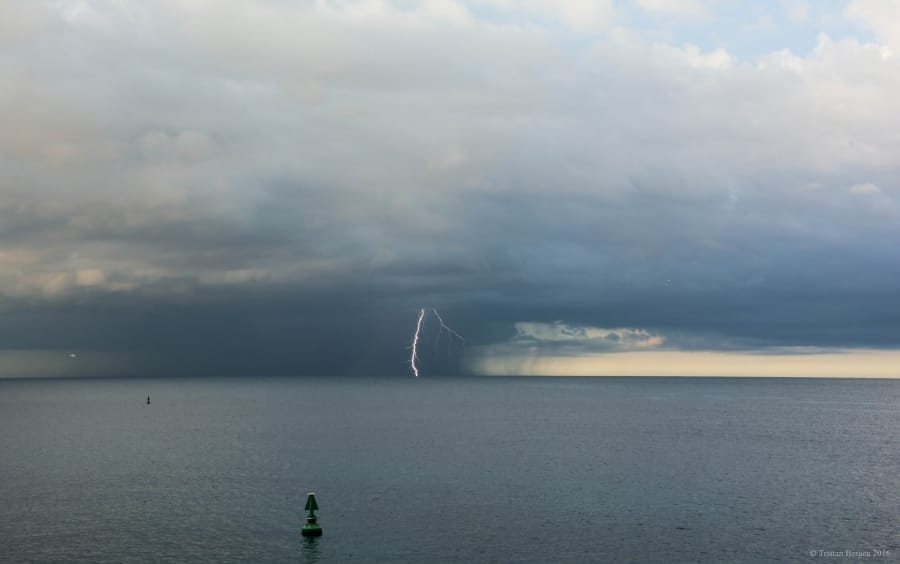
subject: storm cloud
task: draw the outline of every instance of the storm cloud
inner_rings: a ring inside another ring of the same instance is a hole
[[[896,349],[900,346],[900,111],[900,2],[887,0],[818,3],[766,2],[742,9],[723,2],[361,1],[253,2],[61,0],[53,2],[11,1],[0,7],[0,275],[0,377],[39,372],[34,361],[78,350],[78,362],[41,364],[48,374],[162,375],[199,374],[408,374],[409,343],[419,307],[438,307],[448,324],[466,337],[466,348],[450,347],[428,323],[422,364],[429,375],[476,371],[492,356],[635,354],[644,350],[766,353],[815,350]]]

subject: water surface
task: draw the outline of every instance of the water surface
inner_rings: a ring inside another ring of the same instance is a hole
[[[822,556],[818,551],[872,551],[871,561],[900,561],[900,381],[642,378],[300,379],[200,379],[0,381],[0,558],[5,561],[112,562],[838,562],[860,559]],[[314,541],[300,539],[305,496],[316,491],[325,535]]]

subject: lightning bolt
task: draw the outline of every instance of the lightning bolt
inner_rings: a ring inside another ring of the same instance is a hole
[[[419,377],[419,370],[417,365],[418,357],[418,347],[426,313],[426,308],[420,308],[417,320],[416,328],[412,340],[410,360],[409,360],[411,369],[415,377]],[[465,348],[465,339],[458,333],[445,324],[436,308],[431,308],[431,311],[438,321],[440,325],[439,331],[447,330],[449,338],[452,342],[452,337],[459,339]],[[448,342],[448,352],[451,344],[452,343]],[[440,339],[440,332],[437,338]]]
[[[436,308],[432,308],[432,312],[438,320],[441,328],[457,338],[465,345],[465,339],[460,335],[452,329],[446,325],[438,312]]]
[[[411,350],[410,365],[415,377],[419,376],[418,368],[416,363],[418,359],[417,354],[417,348],[423,323],[425,314],[425,308],[420,308],[416,328],[413,339]]]

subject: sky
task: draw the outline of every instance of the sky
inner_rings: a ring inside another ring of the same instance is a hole
[[[313,0],[5,0],[0,9],[0,377],[103,376],[361,375],[411,377],[410,350],[419,309],[426,308],[417,364],[422,378],[457,374],[827,376],[900,377],[900,0],[803,1],[669,0],[481,0]],[[441,330],[432,307],[465,341]]]

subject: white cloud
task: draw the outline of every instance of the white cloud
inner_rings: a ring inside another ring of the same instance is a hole
[[[698,0],[637,0],[637,3],[642,10],[655,15],[662,15],[688,19],[701,20],[708,19],[711,15],[704,4]]]
[[[846,7],[845,16],[858,21],[869,28],[887,45],[895,49],[900,49],[900,0],[854,0]]]
[[[214,143],[208,134],[193,130],[185,130],[177,133],[169,133],[158,131],[151,131],[141,136],[138,145],[142,153],[149,158],[182,160],[188,162],[197,162],[209,159],[214,155],[215,149]]]
[[[719,48],[705,52],[695,45],[686,45],[681,48],[662,43],[656,43],[653,48],[658,57],[670,63],[685,64],[695,69],[725,70],[731,67],[737,60],[725,49]]]
[[[849,189],[849,193],[856,195],[869,195],[882,193],[880,189],[877,185],[873,183],[867,182],[868,183],[853,184]]]
[[[609,0],[568,0],[552,1],[539,3],[557,11],[559,19],[574,29],[579,30],[594,30],[608,27],[614,19],[614,13],[613,2]]]
[[[560,23],[578,32],[596,31],[609,28],[618,21],[617,11],[613,0],[487,0],[487,4],[494,7],[499,13],[498,22],[517,22],[523,17],[545,22]]]
[[[744,31],[752,33],[771,33],[778,30],[778,26],[769,14],[760,14],[753,21],[748,23],[743,26]]]
[[[11,47],[25,42],[33,38],[45,29],[49,23],[49,11],[42,3],[29,0],[6,0],[0,4],[0,46]]]
[[[516,334],[512,341],[518,345],[541,344],[563,344],[599,347],[603,349],[623,350],[642,349],[658,347],[665,343],[665,338],[659,335],[652,334],[645,329],[625,328],[603,328],[587,326],[574,326],[558,321],[551,324],[539,322],[518,322],[514,324]]]
[[[786,15],[789,20],[795,23],[804,23],[809,20],[811,8],[809,3],[804,0],[779,0]]]

